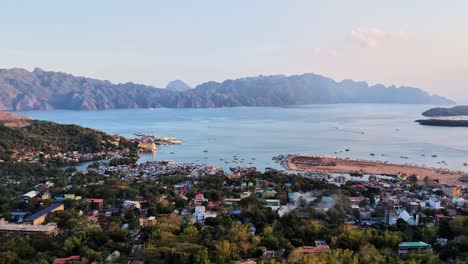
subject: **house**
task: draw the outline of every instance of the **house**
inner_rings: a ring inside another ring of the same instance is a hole
[[[428,203],[430,207],[430,208],[434,209],[438,209],[442,208],[441,205],[441,203],[439,199],[435,197],[430,197],[428,201]]]
[[[91,210],[95,210],[100,211],[103,209],[103,199],[91,199]]]
[[[75,196],[75,194],[65,194],[64,196],[64,200],[79,200],[82,198],[79,196]]]
[[[442,191],[445,195],[453,197],[457,197],[461,196],[461,188],[458,186],[444,186],[443,188],[442,186]]]
[[[330,253],[331,251],[329,247],[325,241],[321,240],[315,240],[315,246],[307,246],[299,247],[296,252],[301,255],[313,255]]]
[[[385,213],[385,223],[388,225],[393,225],[397,223],[398,217],[395,210],[386,210]]]
[[[359,206],[359,202],[360,203],[365,200],[365,197],[349,197],[347,198],[351,201],[351,205],[354,206]]]
[[[302,255],[307,255],[311,254],[316,255],[314,254],[330,253],[331,251],[329,247],[327,246],[302,246],[297,249],[297,252]]]
[[[195,222],[204,222],[205,218],[205,206],[197,206],[196,205],[194,214],[193,214]]]
[[[74,256],[71,256],[67,258],[56,258],[53,260],[53,264],[65,264],[80,263],[81,257],[78,255]]]
[[[125,200],[123,204],[124,209],[128,209],[126,210],[133,209],[141,209],[141,203],[138,201]]]
[[[63,211],[64,209],[64,205],[60,203],[55,203],[39,211],[24,219],[24,223],[27,223],[33,225],[39,225],[43,223],[48,213],[58,211]]]
[[[42,194],[41,199],[44,200],[50,199],[50,193],[48,192],[46,192]]]
[[[201,193],[197,193],[199,194],[196,194],[193,200],[193,201],[195,205],[200,205],[204,202],[208,200],[206,199],[205,199],[203,194]]]
[[[140,217],[139,220],[140,226],[145,227],[151,227],[155,225],[156,221],[156,220],[155,216],[151,216],[147,218],[145,217]]]
[[[432,246],[428,244],[423,242],[403,242],[399,244],[399,255],[412,254],[423,253],[428,253],[432,251],[431,247]]]
[[[265,199],[264,201],[266,205],[265,206],[270,208],[274,211],[276,211],[280,208],[281,204],[279,199]]]
[[[410,215],[406,210],[402,210],[399,212],[399,216],[398,218],[403,220],[408,223],[408,224],[413,226],[417,226],[419,222],[419,216],[417,215]]]

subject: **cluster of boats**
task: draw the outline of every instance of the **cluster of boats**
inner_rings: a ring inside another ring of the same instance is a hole
[[[350,150],[351,149],[347,149],[343,150],[335,151],[334,154],[340,154],[345,152],[349,152]]]
[[[233,155],[233,157],[231,161],[226,160],[223,158],[218,159],[221,161],[224,161],[224,163],[228,164],[232,162],[233,163],[243,163],[247,161],[243,158],[239,158],[237,155]],[[207,150],[203,150],[204,153],[206,153],[209,151]],[[254,161],[257,159],[255,158],[251,158],[252,161]],[[253,162],[249,162],[248,164],[253,164]],[[207,157],[205,156],[205,158],[209,158]]]

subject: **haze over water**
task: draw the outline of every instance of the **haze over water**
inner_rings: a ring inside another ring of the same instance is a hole
[[[159,137],[174,136],[184,141],[182,145],[160,146],[155,156],[151,154],[142,154],[140,161],[153,160],[170,160],[218,165],[227,169],[234,166],[254,166],[261,170],[267,167],[280,168],[271,158],[281,154],[305,153],[334,155],[338,156],[374,160],[385,160],[395,163],[403,164],[407,163],[456,169],[468,170],[462,163],[468,162],[468,128],[419,126],[414,120],[422,118],[421,113],[432,107],[425,105],[385,105],[363,104],[342,104],[340,105],[315,105],[284,108],[247,108],[183,109],[131,109],[96,111],[71,111],[65,110],[18,112],[20,114],[43,120],[80,125],[101,130],[111,134],[120,134],[127,137],[134,137],[134,133],[152,133]],[[232,163],[233,155],[246,160],[242,163]],[[338,154],[333,152],[346,149],[351,151]],[[438,164],[442,161],[446,161],[448,165]],[[402,155],[409,159],[401,159]],[[437,154],[437,158],[430,157]]]

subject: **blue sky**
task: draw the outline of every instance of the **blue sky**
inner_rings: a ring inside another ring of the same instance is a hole
[[[36,67],[119,82],[131,81],[163,87],[171,80],[180,79],[193,86],[211,80],[220,80],[265,74],[299,74],[311,72],[328,76],[338,80],[347,79],[362,80],[374,83],[415,86],[453,98],[460,102],[468,102],[468,1],[436,0],[349,1],[277,0],[260,1],[248,0],[224,1],[121,1],[117,0],[81,1],[0,1],[0,68],[22,67],[31,70]]]

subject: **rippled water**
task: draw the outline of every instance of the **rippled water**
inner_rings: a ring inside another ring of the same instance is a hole
[[[113,134],[117,133],[131,138],[136,133],[151,133],[157,136],[174,136],[184,141],[182,145],[161,146],[155,155],[143,153],[141,160],[163,160],[168,159],[186,162],[206,163],[227,167],[242,165],[252,165],[262,170],[266,167],[279,167],[270,159],[278,154],[299,153],[324,154],[335,155],[334,152],[346,149],[351,150],[336,156],[390,161],[396,163],[409,163],[468,170],[462,163],[468,162],[468,128],[421,126],[413,121],[422,118],[421,113],[432,106],[411,105],[339,104],[341,105],[318,105],[284,108],[244,108],[188,109],[132,109],[97,111],[67,111],[63,110],[22,112],[18,112],[36,119],[49,120],[61,123],[71,123],[98,129]],[[244,159],[243,163],[236,164],[231,162],[234,155]],[[442,161],[446,161],[448,165],[438,164]],[[401,159],[401,155],[409,158]],[[439,156],[433,159],[432,155]]]

